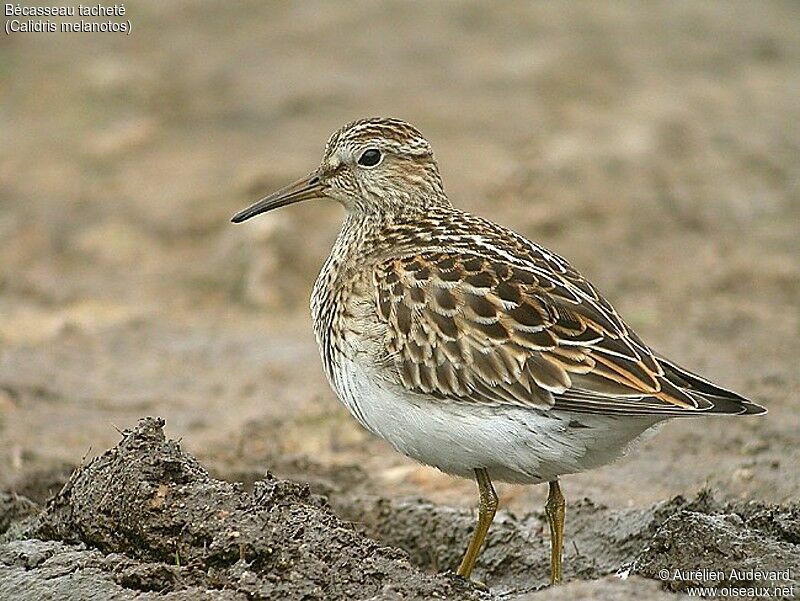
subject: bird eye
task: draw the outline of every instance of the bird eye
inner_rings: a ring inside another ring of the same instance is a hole
[[[380,163],[382,159],[382,153],[376,149],[372,148],[364,151],[361,155],[358,160],[358,164],[362,166],[369,167],[373,167]]]

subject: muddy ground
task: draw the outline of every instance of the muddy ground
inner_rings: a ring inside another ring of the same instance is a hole
[[[482,556],[482,573],[492,588],[476,587],[445,569],[457,563],[463,542],[475,522],[471,513],[418,500],[400,500],[331,492],[328,497],[312,493],[309,485],[278,479],[269,473],[247,492],[241,484],[215,480],[195,458],[185,453],[177,441],[166,439],[161,418],[143,418],[134,429],[124,431],[118,445],[74,471],[60,492],[49,499],[43,509],[23,497],[11,494],[3,496],[3,538],[0,547],[0,595],[37,601],[47,595],[80,599],[97,595],[117,599],[165,597],[227,599],[497,599],[554,598],[568,593],[543,587],[547,580],[548,550],[541,513],[531,513],[519,518],[501,512]],[[754,502],[722,503],[705,490],[691,501],[679,496],[646,508],[622,509],[599,506],[587,499],[569,505],[571,548],[567,550],[565,578],[572,581],[596,580],[612,574],[617,580],[599,580],[599,586],[625,587],[625,595],[651,595],[656,589],[640,577],[662,580],[670,590],[683,591],[698,585],[737,587],[754,590],[779,587],[789,597],[800,572],[800,503],[782,506]],[[691,564],[695,574],[679,578],[660,577]]]
[[[126,3],[134,34],[18,34],[0,37],[0,485],[0,585],[39,598],[62,598],[96,584],[108,598],[241,598],[257,596],[340,598],[521,597],[671,598],[682,583],[658,578],[660,569],[791,569],[796,584],[800,446],[800,74],[800,8],[793,2],[703,3],[662,3]],[[766,418],[674,422],[616,465],[563,479],[568,512],[565,588],[538,591],[546,577],[547,534],[542,525],[543,487],[498,487],[503,508],[476,573],[489,593],[472,590],[442,572],[454,569],[468,537],[476,497],[473,485],[413,464],[361,430],[333,398],[321,372],[307,310],[308,293],[342,217],[335,205],[298,206],[238,227],[227,223],[231,213],[315,166],[327,135],[349,119],[376,114],[401,116],[417,124],[434,145],[453,202],[504,223],[566,256],[604,291],[630,323],[660,352],[769,407]],[[165,417],[168,444],[154,423],[136,425],[145,414]],[[299,534],[289,528],[302,518],[312,527]],[[230,512],[218,523],[210,512]],[[242,543],[224,539],[236,530]]]

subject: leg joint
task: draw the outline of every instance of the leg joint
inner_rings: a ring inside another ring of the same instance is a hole
[[[557,480],[549,482],[549,492],[545,507],[546,513],[550,514],[554,514],[560,511],[563,511],[565,506],[565,500],[561,491]]]
[[[489,511],[494,512],[496,511],[499,505],[499,500],[497,495],[494,489],[490,488],[482,500],[484,505]]]
[[[478,483],[480,500],[481,506],[492,513],[494,513],[498,507],[499,503],[499,499],[486,470],[482,468],[476,470],[476,478]]]

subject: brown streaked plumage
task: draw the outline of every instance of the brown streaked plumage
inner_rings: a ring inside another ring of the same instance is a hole
[[[497,505],[491,479],[530,483],[550,482],[546,512],[552,535],[551,582],[560,582],[564,507],[557,477],[602,465],[617,458],[646,430],[667,418],[716,414],[746,415],[764,413],[763,408],[690,372],[653,352],[624,322],[604,297],[562,257],[501,226],[454,208],[447,198],[430,145],[414,127],[398,119],[372,118],[349,123],[330,137],[319,169],[234,216],[235,223],[277,207],[312,198],[332,198],[347,208],[346,220],[312,293],[312,315],[325,371],[336,394],[362,424],[410,457],[457,475],[477,478],[481,499],[478,525],[458,573],[469,578]]]

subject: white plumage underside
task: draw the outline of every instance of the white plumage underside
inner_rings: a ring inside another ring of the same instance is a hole
[[[489,406],[430,399],[388,382],[373,370],[342,356],[331,383],[338,396],[358,421],[368,430],[386,440],[406,456],[454,475],[471,478],[476,468],[486,468],[492,479],[515,483],[534,484],[552,480],[563,474],[577,473],[609,463],[624,455],[639,437],[664,418],[651,416],[612,416],[539,409],[506,405]]]

